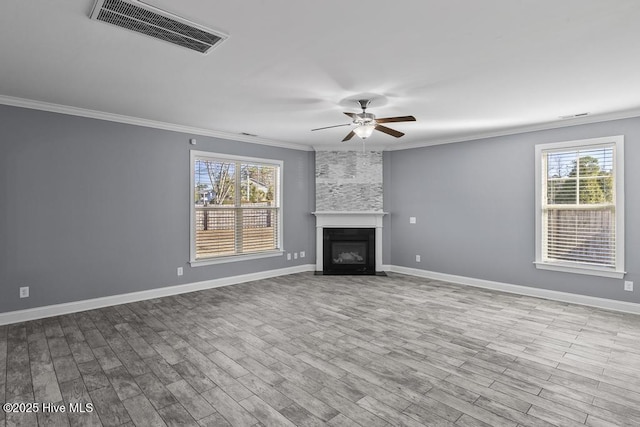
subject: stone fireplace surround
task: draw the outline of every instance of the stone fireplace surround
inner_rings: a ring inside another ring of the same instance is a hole
[[[386,212],[374,211],[317,211],[312,213],[316,216],[316,272],[322,273],[324,269],[324,263],[323,256],[324,252],[323,243],[324,241],[323,236],[324,228],[375,228],[375,272],[382,272],[382,236],[383,216],[387,214]]]
[[[324,239],[324,228],[366,228],[375,229],[375,273],[382,273],[382,218],[386,214],[383,210],[383,151],[354,151],[346,147],[335,151],[315,151],[315,162],[316,212],[312,212],[316,217],[316,271],[323,274]]]

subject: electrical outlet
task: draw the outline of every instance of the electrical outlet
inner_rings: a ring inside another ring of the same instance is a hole
[[[178,267],[177,270],[177,276],[182,276],[183,274],[183,267]]]
[[[20,287],[19,294],[20,292],[20,298],[28,298],[29,296],[29,287]]]
[[[296,251],[294,254],[294,259],[298,259],[298,254]]]
[[[300,258],[305,258],[305,251],[301,251],[300,254]]]
[[[416,262],[421,262],[421,257],[420,255],[416,255]]]
[[[625,281],[624,284],[624,290],[627,291],[633,291],[633,282],[631,281]]]
[[[291,253],[287,253],[287,260],[289,260],[290,262],[291,258]]]
[[[409,219],[409,223],[412,224],[416,224],[417,220],[416,217],[410,217]]]

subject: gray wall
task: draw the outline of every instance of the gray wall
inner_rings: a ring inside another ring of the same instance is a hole
[[[315,221],[310,212],[315,210],[314,153],[257,145],[0,105],[0,312],[100,297],[311,263],[315,258]],[[489,280],[640,303],[639,292],[623,292],[621,280],[538,270],[534,269],[534,144],[625,134],[626,232],[626,278],[640,286],[640,229],[636,220],[640,212],[640,194],[635,187],[640,180],[640,172],[633,167],[640,159],[640,118],[634,118],[467,142],[383,153],[384,210],[392,214],[383,221],[383,263]],[[284,160],[284,249],[291,252],[306,251],[307,258],[289,261],[280,257],[193,268],[188,265],[189,249],[189,149]],[[31,297],[23,300],[18,297],[19,286],[30,286]],[[178,265],[186,268],[182,277],[175,275]],[[187,142],[193,136],[199,141],[195,148]],[[418,223],[410,226],[409,216],[417,216]],[[415,254],[422,255],[422,263],[415,263]]]
[[[20,108],[0,106],[0,312],[119,294],[312,263],[315,258],[314,211],[314,152],[270,147]],[[192,268],[189,264],[189,150],[193,149],[222,153],[283,160],[284,250],[291,252],[306,251],[306,259],[287,261],[285,256]],[[19,286],[30,286],[31,298],[19,299]],[[184,276],[178,277],[175,270],[180,266],[184,266]],[[194,137],[198,140],[196,147],[189,145],[188,140]]]
[[[385,210],[390,211],[390,263],[395,265],[475,278],[632,302],[640,302],[640,231],[638,219],[640,215],[640,168],[634,167],[640,163],[640,117],[501,137],[385,153]],[[534,154],[534,144],[609,136],[625,135],[625,224],[626,280],[634,280],[636,292],[623,292],[623,281],[599,277],[539,270],[535,269]],[[409,216],[417,216],[417,224],[409,224]],[[421,263],[415,261],[415,254],[421,254]]]

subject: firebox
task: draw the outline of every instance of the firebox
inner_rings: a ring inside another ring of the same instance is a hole
[[[375,275],[375,228],[324,228],[323,233],[323,274],[350,275]]]

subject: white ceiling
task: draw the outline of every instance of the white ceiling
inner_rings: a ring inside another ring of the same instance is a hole
[[[346,127],[313,132],[309,129],[350,122],[342,111],[358,112],[356,103],[347,102],[364,94],[376,95],[369,111],[380,117],[413,114],[418,122],[388,125],[407,134],[398,140],[377,131],[366,143],[390,149],[433,144],[640,114],[640,0],[455,0],[371,1],[219,0],[144,0],[152,5],[231,35],[207,56],[89,19],[94,0],[5,0],[0,3],[0,102],[19,105],[18,98],[173,124],[197,132],[233,136],[243,132],[259,135],[255,141],[320,149],[337,145],[350,129]],[[559,116],[590,112],[587,118],[560,120]],[[361,147],[357,137],[345,144]]]

